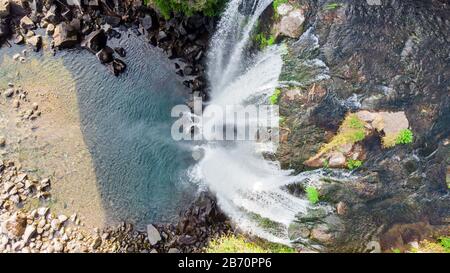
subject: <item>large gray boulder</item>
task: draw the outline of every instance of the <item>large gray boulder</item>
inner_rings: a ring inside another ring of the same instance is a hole
[[[286,16],[283,16],[280,22],[280,34],[292,38],[298,38],[301,34],[303,30],[303,24],[305,20],[304,12],[303,11],[299,9],[295,9],[287,14]]]
[[[74,30],[72,26],[71,26],[65,22],[63,22],[56,26],[56,27],[53,34],[54,42],[55,47],[62,48],[69,48],[75,46],[78,42],[78,33]]]

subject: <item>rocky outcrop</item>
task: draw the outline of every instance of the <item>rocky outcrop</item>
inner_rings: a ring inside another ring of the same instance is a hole
[[[299,82],[300,86],[283,89],[280,101],[280,114],[286,118],[282,129],[286,132],[277,156],[283,167],[301,172],[314,167],[330,167],[343,168],[342,163],[354,155],[354,149],[359,145],[364,154],[364,164],[347,177],[326,168],[324,172],[333,172],[328,178],[307,182],[292,192],[302,192],[308,183],[314,183],[321,196],[321,206],[330,206],[333,210],[307,226],[303,225],[293,229],[293,234],[304,233],[308,243],[329,251],[383,251],[399,246],[398,242],[394,243],[384,235],[398,224],[411,224],[408,228],[398,229],[397,236],[402,238],[403,245],[424,237],[429,231],[418,237],[407,239],[413,226],[420,223],[437,232],[448,229],[450,216],[449,193],[446,177],[449,168],[450,142],[449,110],[448,83],[450,68],[445,56],[450,54],[445,33],[449,24],[450,8],[444,1],[382,1],[381,5],[368,5],[366,1],[344,1],[338,6],[332,1],[299,0],[295,3],[308,8],[305,25],[308,29],[299,40],[285,39],[289,48],[281,80]],[[340,142],[338,137],[343,123],[351,113],[356,114],[362,125],[363,134],[355,135],[357,142]],[[409,144],[391,146],[392,140],[397,143],[399,132],[410,128]],[[321,154],[324,147],[333,148]],[[307,160],[315,157],[320,160],[313,162]],[[417,229],[414,234],[421,232]]]
[[[54,46],[58,48],[70,48],[74,46],[78,43],[78,35],[75,29],[69,24],[65,22],[61,22],[63,23],[58,24],[55,28],[53,36],[54,42]]]

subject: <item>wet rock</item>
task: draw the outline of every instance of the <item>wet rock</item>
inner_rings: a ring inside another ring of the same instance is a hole
[[[39,51],[41,49],[42,45],[42,36],[38,35],[36,35],[32,37],[27,39],[27,44],[28,44],[33,47],[34,52],[35,51]]]
[[[151,15],[146,15],[145,17],[141,19],[141,23],[145,30],[148,31],[153,29],[155,24],[154,25],[154,20]]]
[[[36,28],[36,26],[34,22],[28,16],[24,16],[20,21],[20,27],[24,30],[32,30]]]
[[[303,29],[302,28],[303,24],[305,20],[304,12],[299,9],[297,9],[292,11],[286,16],[285,16],[281,19],[279,28],[280,30],[280,34],[292,38],[298,38],[301,34]]]
[[[119,54],[120,57],[126,57],[126,52],[124,48],[120,47],[115,47],[114,50],[117,54]]]
[[[107,66],[112,73],[116,76],[117,76],[124,72],[126,68],[127,67],[125,63],[119,59],[114,59],[111,63],[107,64]]]
[[[69,48],[75,46],[78,42],[78,35],[74,29],[68,24],[66,22],[62,22],[55,27],[54,34],[53,33],[54,43],[55,47],[62,48]]]
[[[147,236],[149,241],[152,246],[157,244],[160,240],[161,242],[161,236],[159,232],[154,226],[150,224],[151,225],[147,225]]]
[[[56,5],[52,5],[48,10],[45,15],[45,16],[43,20],[52,24],[58,24],[60,20],[60,19],[57,13],[57,7]]]
[[[119,26],[121,22],[121,18],[117,16],[104,16],[105,22],[113,27],[117,27]]]
[[[95,54],[105,47],[107,43],[107,38],[104,30],[101,29],[93,32],[86,37],[85,38],[81,45],[84,48],[88,49],[91,53]]]
[[[10,33],[10,29],[6,21],[0,20],[0,42],[3,42],[3,40],[7,39]]]
[[[114,52],[110,47],[106,46],[98,52],[96,54],[97,59],[103,64],[112,62],[113,60],[113,54]]]

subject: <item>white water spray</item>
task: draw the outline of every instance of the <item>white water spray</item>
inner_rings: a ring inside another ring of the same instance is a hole
[[[244,141],[225,146],[221,143],[210,142],[204,145],[205,155],[198,165],[196,173],[207,187],[216,194],[220,206],[241,229],[272,241],[287,243],[287,226],[294,220],[296,215],[305,211],[308,205],[307,201],[294,197],[281,188],[293,181],[289,171],[282,171],[277,163],[268,161],[263,158],[262,152],[270,149],[254,142]],[[281,53],[281,47],[271,47],[256,56],[250,56],[247,51],[251,43],[251,35],[263,11],[271,4],[273,0],[230,0],[211,44],[211,49],[208,56],[208,75],[212,89],[211,94],[211,104],[222,106],[231,105],[244,105],[250,100],[265,100],[276,88],[283,64]],[[265,218],[284,227],[284,231],[280,231],[275,234],[259,227],[255,216]],[[208,112],[207,106],[204,113]],[[245,10],[246,15],[241,13]]]

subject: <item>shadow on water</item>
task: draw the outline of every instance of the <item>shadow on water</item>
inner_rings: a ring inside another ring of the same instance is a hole
[[[97,179],[97,184],[102,200],[108,222],[112,224],[124,220],[142,226],[148,223],[171,222],[176,220],[181,210],[194,199],[197,190],[195,185],[189,182],[187,172],[194,163],[190,151],[172,140],[170,133],[171,126],[174,120],[170,115],[173,106],[184,103],[188,92],[179,79],[167,58],[161,51],[151,46],[142,39],[133,35],[126,39],[109,41],[111,47],[120,46],[126,49],[127,55],[124,59],[128,66],[126,73],[117,78],[98,62],[95,56],[84,50],[59,51],[55,58],[41,53],[32,53],[32,58],[42,59],[44,64],[56,59],[63,61],[65,68],[71,72],[75,81],[81,126],[85,141],[91,155]],[[14,47],[3,52],[13,54],[21,51],[25,47]],[[44,69],[56,69],[52,66]]]
[[[192,163],[191,153],[172,140],[170,133],[172,121],[170,114],[172,106],[184,103],[187,92],[162,52],[152,47],[139,38],[133,36],[128,39],[118,40],[110,42],[111,46],[120,46],[125,48],[127,52],[126,62],[128,66],[127,72],[118,78],[110,74],[105,67],[98,63],[94,56],[84,51],[70,54],[75,56],[66,59],[66,65],[73,69],[76,82],[81,124],[86,143],[92,155],[99,188],[108,220],[125,220],[141,224],[152,222],[170,222],[175,220],[184,206],[192,200],[196,190],[188,180],[186,173]]]

